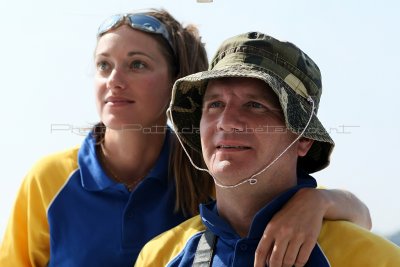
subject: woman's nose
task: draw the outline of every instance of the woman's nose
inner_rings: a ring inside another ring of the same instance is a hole
[[[116,69],[113,69],[108,78],[107,85],[108,88],[112,90],[119,89],[125,89],[126,87],[126,81],[124,77],[124,73],[122,71],[115,68]]]

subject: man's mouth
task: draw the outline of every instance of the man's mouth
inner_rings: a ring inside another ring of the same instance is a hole
[[[249,149],[251,148],[247,146],[243,146],[229,145],[221,145],[217,146],[217,149]]]

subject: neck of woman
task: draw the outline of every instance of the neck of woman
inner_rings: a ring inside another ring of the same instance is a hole
[[[110,176],[119,182],[127,184],[133,183],[144,178],[154,165],[161,151],[165,137],[165,132],[155,133],[145,133],[141,131],[129,131],[115,130],[107,128],[104,140],[101,146],[104,159],[103,166]]]

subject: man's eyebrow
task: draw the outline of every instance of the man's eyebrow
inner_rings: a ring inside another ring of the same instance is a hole
[[[245,94],[244,97],[249,99],[260,100],[264,100],[266,101],[270,99],[268,96],[268,94],[254,94],[248,93],[250,94]],[[213,93],[204,96],[203,101],[206,101],[215,99],[221,96],[221,94],[217,93]]]
[[[252,99],[259,100],[267,100],[269,99],[267,94],[254,94],[248,93],[250,94],[245,94],[245,97]]]
[[[214,99],[219,97],[221,95],[217,93],[213,93],[215,94],[209,94],[204,96],[203,101],[203,102],[206,101]]]

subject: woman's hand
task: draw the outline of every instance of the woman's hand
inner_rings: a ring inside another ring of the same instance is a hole
[[[291,199],[272,219],[267,226],[256,250],[254,266],[259,267],[267,265],[270,267],[291,267],[293,266],[300,267],[305,265],[317,241],[322,225],[323,218],[334,220],[340,219],[354,222],[366,228],[371,229],[371,221],[368,209],[359,199],[349,192],[340,190],[329,190],[309,188],[305,188],[298,191]]]

